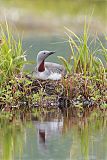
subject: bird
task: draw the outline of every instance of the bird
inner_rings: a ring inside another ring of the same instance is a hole
[[[43,80],[49,80],[47,79],[52,80],[59,80],[63,77],[61,76],[64,76],[66,75],[66,71],[64,67],[64,66],[61,65],[57,63],[49,62],[45,62],[46,58],[51,55],[55,53],[55,51],[51,51],[43,50],[44,51],[40,51],[37,55],[37,65],[34,71],[33,72],[33,78],[35,78]]]

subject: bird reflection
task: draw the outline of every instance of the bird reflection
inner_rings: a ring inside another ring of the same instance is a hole
[[[45,135],[46,137],[45,130],[39,129],[39,143],[44,143],[45,145],[45,137],[46,139]]]
[[[45,121],[46,122],[36,122],[36,126],[38,139],[38,148],[43,151],[48,150],[48,146],[52,138],[61,136],[62,128],[63,124],[62,120],[61,122],[55,121],[51,122],[53,121],[49,122]]]

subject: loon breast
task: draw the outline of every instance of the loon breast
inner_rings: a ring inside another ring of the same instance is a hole
[[[64,76],[66,73],[64,67],[61,65],[56,63],[46,62],[45,63],[45,70],[43,72],[39,72],[36,67],[35,73],[34,71],[33,73],[33,77],[44,80],[50,79],[51,80],[60,80],[62,76]]]

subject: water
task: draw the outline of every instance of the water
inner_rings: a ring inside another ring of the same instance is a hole
[[[36,64],[36,57],[38,52],[42,50],[49,50],[57,52],[53,55],[49,56],[46,60],[46,61],[50,61],[58,63],[62,63],[58,60],[57,56],[62,56],[66,58],[70,55],[71,52],[67,37],[58,35],[59,36],[52,36],[48,35],[46,36],[42,36],[32,35],[34,36],[29,36],[24,38],[23,41],[23,48],[26,52],[28,62],[29,60],[31,64],[27,65],[29,64],[26,65],[26,69],[32,70]]]
[[[32,113],[31,112],[21,113],[14,116],[10,118],[11,123],[7,120],[1,120],[0,127],[0,160],[18,160],[20,159],[25,160],[107,160],[107,151],[106,153],[107,145],[107,121],[106,116],[104,120],[104,118],[96,119],[91,116],[90,119],[85,118],[78,118],[72,117],[68,118],[63,115],[59,109],[54,109],[54,110],[42,113],[42,116],[38,115],[36,111]]]
[[[60,63],[61,65],[61,61],[60,61],[57,56],[62,56],[66,59],[70,59],[69,58],[71,54],[71,51],[70,46],[68,41],[68,37],[65,34],[61,35],[53,35],[53,36],[49,34],[50,35],[44,36],[38,35],[34,33],[32,34],[34,35],[25,36],[23,40],[23,49],[26,53],[24,54],[28,55],[26,57],[28,62],[30,63],[25,66],[25,69],[31,72],[34,68],[36,65],[36,57],[38,52],[42,50],[47,50],[56,51],[56,53],[50,56],[45,60],[47,61],[51,61],[56,63]],[[96,49],[101,49],[99,42],[97,40],[92,42],[91,44],[92,39],[96,40],[91,35],[88,42],[89,47],[90,45],[90,49],[93,53]],[[106,48],[107,46],[106,41],[103,35],[101,34],[99,37],[102,42],[103,43]],[[102,61],[103,61],[105,65],[106,63],[105,61],[102,57]],[[77,35],[80,36],[82,37],[82,35]],[[98,54],[97,56],[99,56]],[[100,57],[101,59],[101,56]]]

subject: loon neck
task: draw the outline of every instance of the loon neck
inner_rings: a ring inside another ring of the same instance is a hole
[[[44,72],[45,71],[44,60],[40,63],[40,64],[38,68],[39,73],[40,72]]]

